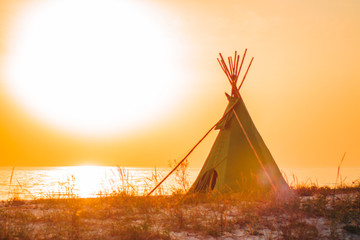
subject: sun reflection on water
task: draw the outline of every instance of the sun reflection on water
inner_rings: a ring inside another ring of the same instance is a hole
[[[58,198],[77,197],[84,198],[104,196],[126,191],[128,193],[140,195],[146,193],[154,184],[151,179],[154,173],[154,168],[138,168],[120,167],[98,166],[73,166],[69,167],[23,167],[15,168],[11,185],[9,183],[11,176],[12,168],[0,168],[0,200],[4,200],[14,198],[26,199],[49,198]],[[174,179],[170,178],[164,183],[164,193],[171,193],[171,186],[174,186]],[[167,168],[161,168],[156,171],[160,179],[164,175],[170,170]],[[199,169],[189,170],[190,180],[194,180],[198,173]]]
[[[90,197],[94,196],[94,194],[101,192],[101,189],[106,182],[102,180],[106,176],[110,169],[106,167],[92,166],[77,166],[79,167],[74,167],[70,170],[73,177],[74,175],[75,186],[75,190],[77,190],[79,197]]]
[[[131,188],[134,193],[141,194],[144,189],[142,185],[146,184],[146,180],[150,174],[149,169],[131,168],[110,167],[98,166],[77,166],[75,167],[64,167],[60,168],[63,174],[60,177],[61,181],[59,183],[60,187],[59,191],[60,195],[81,197],[82,198],[95,197],[103,195],[109,195],[115,192],[119,192]]]
[[[14,198],[27,199],[77,197],[83,198],[105,196],[123,191],[140,195],[148,192],[155,184],[150,180],[155,172],[155,168],[140,168],[97,166],[74,166],[70,167],[18,167],[14,169],[13,177],[11,179],[12,167],[0,167],[0,201]],[[336,176],[337,168],[287,168],[284,171],[288,177],[289,183],[294,184],[292,177],[294,175],[298,183],[305,183],[309,184],[309,179],[320,185],[334,186]],[[359,178],[360,168],[341,168],[341,175],[345,178],[347,185]],[[173,175],[162,185],[164,194],[171,194],[174,186],[178,185]],[[199,172],[200,168],[190,168],[188,171],[190,184],[194,181]],[[168,173],[172,169],[166,168],[161,168],[156,170],[160,179]],[[10,179],[12,180],[10,186]]]

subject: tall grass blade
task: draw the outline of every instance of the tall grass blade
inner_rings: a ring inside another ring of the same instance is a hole
[[[12,169],[9,185],[8,198],[9,199],[10,198],[11,190],[13,176],[15,168],[14,166]]]
[[[346,155],[346,151],[343,155],[343,156],[338,167],[337,171],[337,175],[335,184],[335,188],[337,187],[340,176],[340,172],[341,166],[343,162]],[[341,184],[342,186],[342,181]]]

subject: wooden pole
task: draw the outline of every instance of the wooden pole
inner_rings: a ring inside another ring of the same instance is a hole
[[[272,180],[270,176],[264,166],[253,145],[250,140],[239,118],[237,114],[234,109],[232,110],[246,138],[246,139],[254,153],[256,158],[258,161],[261,167],[269,181],[271,185],[275,192],[277,189]]]
[[[237,51],[235,51],[234,58],[234,73],[236,74],[237,73],[236,68],[237,70],[237,63],[236,65],[237,61]]]
[[[245,49],[242,60],[240,66],[240,67],[237,73],[237,76],[239,76],[243,63],[246,55],[247,49]]]
[[[239,64],[238,66],[239,60],[239,55],[237,55],[236,63],[235,72],[236,79],[235,80],[235,86],[237,84],[238,76],[238,70]]]
[[[243,78],[241,83],[238,88],[239,91],[246,77],[250,67],[254,58],[254,56],[251,60],[246,72]]]
[[[233,68],[232,59],[233,58],[229,57],[228,56],[229,66],[231,77],[233,76]]]
[[[228,75],[227,74],[227,73],[223,65],[219,59],[217,58],[218,61],[222,69],[226,75],[231,85],[231,81]]]
[[[215,128],[218,123],[222,120],[232,111],[236,104],[235,104],[216,122],[206,133],[195,145],[186,155],[168,174],[145,196],[148,196],[152,194],[170,175],[180,166],[195,149],[206,137],[212,130],[214,128]]]
[[[231,82],[231,76],[228,69],[223,57],[221,54],[222,53],[219,53],[221,60],[221,65],[223,66],[225,74],[226,74],[230,82]]]
[[[231,95],[234,96],[239,97],[240,99],[240,94],[238,90],[236,85],[236,81],[234,81],[235,77],[232,73],[230,73],[229,69],[221,53],[219,53],[221,60],[218,59],[218,61],[226,75],[229,80],[230,83],[232,87]],[[228,58],[230,69],[231,71],[232,61],[231,57]]]

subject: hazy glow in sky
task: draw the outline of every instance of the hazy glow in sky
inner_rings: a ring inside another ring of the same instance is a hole
[[[133,1],[97,0],[59,0],[41,2],[25,9],[25,14],[19,18],[13,30],[13,39],[10,45],[10,53],[5,66],[6,85],[10,92],[22,106],[44,122],[53,126],[83,134],[111,134],[128,131],[164,116],[168,109],[176,104],[179,92],[176,76],[179,76],[172,59],[176,53],[165,25],[156,18],[156,12],[148,11],[145,5],[141,5]],[[168,76],[172,76],[171,82]]]
[[[304,0],[300,1],[278,0],[271,1],[263,0],[198,0],[143,0],[139,1],[105,0],[0,0],[0,165],[71,165],[86,164],[159,167],[167,166],[170,159],[181,159],[222,115],[227,104],[224,92],[230,90],[230,86],[216,59],[221,51],[225,57],[248,49],[245,65],[255,57],[241,91],[242,97],[257,128],[280,168],[285,167],[337,167],[345,152],[344,167],[359,166],[360,162],[360,94],[360,1]],[[189,158],[190,166],[201,167],[218,132],[213,131]]]

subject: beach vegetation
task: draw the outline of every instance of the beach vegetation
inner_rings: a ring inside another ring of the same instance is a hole
[[[212,192],[197,194],[185,194],[189,187],[186,173],[187,165],[177,173],[177,185],[170,195],[165,195],[163,187],[158,189],[150,196],[145,196],[147,192],[157,185],[163,176],[160,171],[155,169],[151,177],[147,179],[147,186],[140,188],[132,183],[130,173],[120,167],[115,171],[118,176],[117,181],[112,183],[112,189],[104,191],[95,198],[80,198],[75,192],[75,177],[71,176],[63,183],[59,183],[60,192],[29,200],[21,199],[20,187],[9,189],[17,189],[13,196],[9,190],[9,200],[0,202],[0,240],[19,239],[193,239],[226,238],[283,239],[355,239],[360,237],[360,181],[355,181],[350,184],[339,182],[335,187],[319,186],[315,182],[298,183],[294,176],[289,184],[293,194],[291,198],[283,199],[273,193],[263,193],[256,191],[249,193],[233,193],[221,194],[217,192]]]

